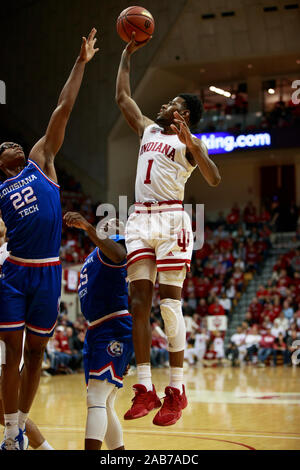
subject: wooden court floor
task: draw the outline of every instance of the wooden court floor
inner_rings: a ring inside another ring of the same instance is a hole
[[[185,377],[189,406],[183,413],[183,417],[173,426],[163,428],[152,425],[155,412],[143,418],[129,422],[121,419],[131,403],[132,395],[132,385],[136,383],[136,371],[131,371],[125,382],[124,389],[119,392],[116,407],[123,426],[125,446],[129,450],[235,450],[261,450],[300,449],[300,368],[285,368],[281,367],[260,369],[251,366],[242,368],[219,368],[215,369],[189,368],[185,371]],[[66,376],[42,377],[40,387],[30,416],[38,425],[49,442],[55,449],[76,450],[83,449],[86,409],[85,405],[86,393],[83,374],[75,374]],[[168,369],[153,369],[153,381],[160,397],[164,396],[164,388],[168,383]]]

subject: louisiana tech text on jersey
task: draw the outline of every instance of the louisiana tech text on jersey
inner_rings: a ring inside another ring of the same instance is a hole
[[[8,194],[29,184],[38,178],[33,174],[1,190],[0,191],[0,200]]]

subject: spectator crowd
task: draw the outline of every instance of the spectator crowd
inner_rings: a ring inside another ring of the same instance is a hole
[[[243,93],[235,93],[235,98],[229,97],[226,104],[217,103],[212,107],[208,107],[204,116],[203,122],[200,122],[200,132],[221,132],[226,131],[235,133],[242,132],[269,131],[273,129],[277,129],[298,127],[300,123],[300,106],[291,101],[287,102],[280,100],[273,105],[272,109],[256,114],[248,115],[248,107],[247,96]]]
[[[61,302],[60,307],[60,312],[53,337],[48,342],[43,363],[43,375],[55,375],[59,373],[68,374],[83,371],[83,348],[85,336],[87,329],[87,322],[82,315],[79,314],[75,322],[69,321],[67,308],[64,302]]]

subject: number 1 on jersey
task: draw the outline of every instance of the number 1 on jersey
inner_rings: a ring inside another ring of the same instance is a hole
[[[151,181],[150,176],[152,167],[154,160],[152,159],[151,158],[148,162],[148,166],[147,171],[146,178],[144,182],[144,184],[151,184]]]

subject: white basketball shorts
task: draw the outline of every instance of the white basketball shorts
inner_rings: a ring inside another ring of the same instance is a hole
[[[126,226],[125,235],[127,251],[127,267],[138,261],[145,259],[152,259],[156,264],[158,272],[171,271],[179,271],[186,267],[189,272],[193,248],[193,235],[190,217],[184,210],[181,202],[175,201],[166,201],[168,202],[150,203],[135,203],[135,212],[130,215]]]

